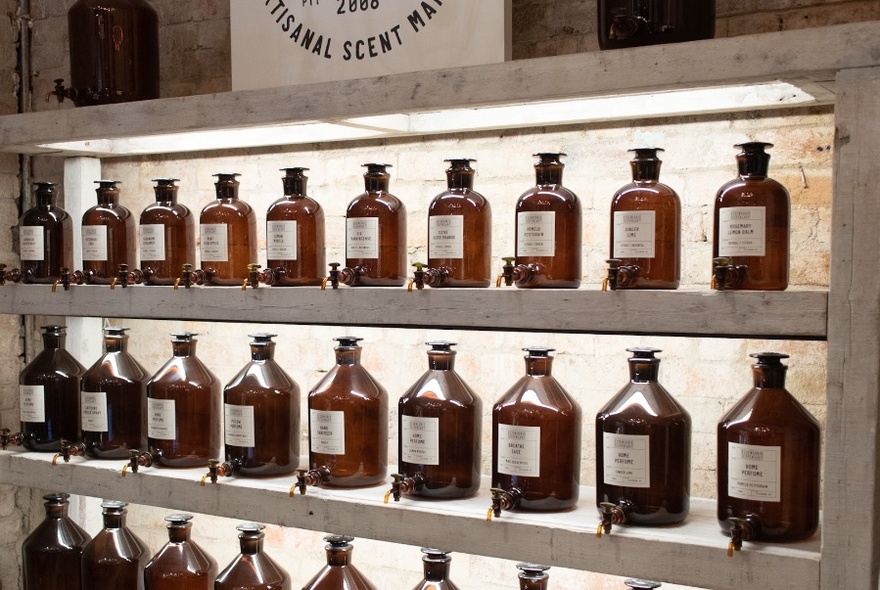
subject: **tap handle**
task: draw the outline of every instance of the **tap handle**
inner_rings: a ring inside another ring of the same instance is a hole
[[[496,519],[501,516],[503,507],[503,497],[505,490],[501,488],[489,488],[492,495],[492,504],[487,516],[487,520],[491,520],[493,515]]]
[[[411,264],[415,269],[413,273],[413,279],[409,282],[408,289],[411,293],[414,284],[417,290],[423,290],[425,286],[425,272],[424,270],[425,264],[420,262],[415,262]]]

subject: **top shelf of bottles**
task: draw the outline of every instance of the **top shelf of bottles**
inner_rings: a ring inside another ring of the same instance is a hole
[[[240,91],[112,105],[76,108],[59,106],[40,112],[0,117],[0,151],[33,154],[116,156],[265,146],[551,125],[829,104],[835,101],[835,76],[839,70],[880,65],[880,21],[808,29],[659,46],[561,56],[469,67],[250,91]]]

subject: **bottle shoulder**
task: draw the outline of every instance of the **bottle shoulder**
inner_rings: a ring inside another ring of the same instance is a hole
[[[647,210],[663,208],[673,208],[680,212],[681,204],[679,195],[669,187],[660,183],[631,183],[618,190],[612,199],[612,211],[619,210]]]
[[[488,200],[484,196],[477,192],[470,189],[451,189],[441,193],[434,197],[429,205],[428,210],[429,215],[433,215],[454,214],[458,211],[468,210],[487,213],[491,211],[491,206]]]
[[[551,375],[539,376],[525,375],[512,386],[496,403],[493,408],[493,413],[502,412],[508,409],[520,406],[530,406],[539,410],[568,414],[581,415],[581,409],[579,404]]]
[[[358,215],[374,215],[386,212],[405,214],[406,210],[404,203],[393,194],[383,191],[367,191],[354,198],[349,204],[346,211],[347,216]]]
[[[483,407],[481,399],[454,370],[429,370],[408,389],[400,399],[400,404],[403,405],[412,400],[418,400],[434,401],[438,403],[450,403],[455,405]]]
[[[277,393],[284,393],[299,394],[299,387],[293,379],[273,360],[271,361],[252,361],[245,365],[230,381],[224,388],[225,393],[237,392],[248,393],[273,391]]]
[[[722,418],[719,423],[719,428],[725,428],[770,426],[786,428],[791,427],[805,426],[818,431],[820,427],[817,419],[787,390],[783,388],[753,388],[734,405]]]
[[[266,221],[275,221],[293,219],[301,216],[306,217],[310,216],[323,218],[324,212],[320,204],[312,198],[305,196],[285,196],[271,203],[267,210]]]
[[[768,177],[738,177],[721,186],[716,195],[716,206],[741,206],[771,204],[790,204],[790,196],[788,190],[780,183]]]
[[[663,419],[675,421],[681,421],[689,424],[691,420],[690,414],[671,394],[656,381],[648,382],[631,382],[625,386],[602,407],[597,415],[597,419],[604,419],[616,416],[628,418],[639,418],[648,421]]]

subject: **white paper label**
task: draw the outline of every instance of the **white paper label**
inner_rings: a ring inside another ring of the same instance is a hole
[[[400,433],[402,450],[402,461],[415,464],[426,465],[439,465],[439,418],[418,417],[402,416],[402,432]]]
[[[728,493],[731,497],[748,500],[756,500],[768,502],[781,502],[780,486],[781,478],[781,446],[746,445],[728,442]]]
[[[41,261],[45,260],[44,228],[41,226],[22,226],[20,229],[20,257],[22,260],[35,261]]]
[[[626,435],[604,432],[603,438],[604,484],[636,488],[650,488],[650,437],[646,435]]]
[[[323,411],[311,409],[310,414],[310,425],[309,432],[311,452],[335,455],[345,455],[345,434],[344,411]]]
[[[109,432],[107,405],[107,396],[106,392],[91,392],[81,391],[81,423],[83,431],[94,432]]]
[[[613,243],[613,258],[655,258],[655,211],[628,211],[628,212],[614,212]]]
[[[201,260],[204,262],[228,262],[228,240],[227,231],[228,229],[226,224],[202,224],[200,227],[200,248]]]
[[[46,421],[45,416],[45,410],[44,385],[20,385],[20,418],[21,422],[42,423]]]
[[[230,446],[255,448],[254,407],[228,404],[224,404],[225,440],[225,444]]]
[[[378,218],[372,217],[366,218],[348,218],[346,221],[346,258],[356,258],[377,259],[379,250],[379,222]]]
[[[171,400],[148,398],[148,438],[164,440],[176,440],[176,417],[175,400]]]
[[[429,217],[429,258],[463,259],[463,223],[464,217],[460,215],[439,215]]]
[[[166,256],[165,247],[165,224],[142,224],[140,227],[140,259],[143,260],[160,262],[165,260]]]
[[[297,260],[297,221],[293,220],[286,221],[267,221],[267,258],[270,260]]]
[[[555,255],[555,212],[518,212],[516,256],[551,257]]]
[[[106,261],[108,257],[107,226],[102,225],[84,225],[82,228],[82,252],[83,260],[88,261]]]
[[[718,250],[719,256],[765,256],[765,234],[766,212],[765,207],[750,206],[748,207],[727,207],[719,210]]]
[[[535,477],[540,477],[540,457],[541,431],[540,427],[498,424],[498,462],[497,469],[499,473],[516,476]]]

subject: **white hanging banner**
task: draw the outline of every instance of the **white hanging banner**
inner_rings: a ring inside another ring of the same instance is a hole
[[[500,62],[510,58],[510,0],[231,0],[232,65],[233,90],[257,89],[307,83],[370,77],[397,73]]]

